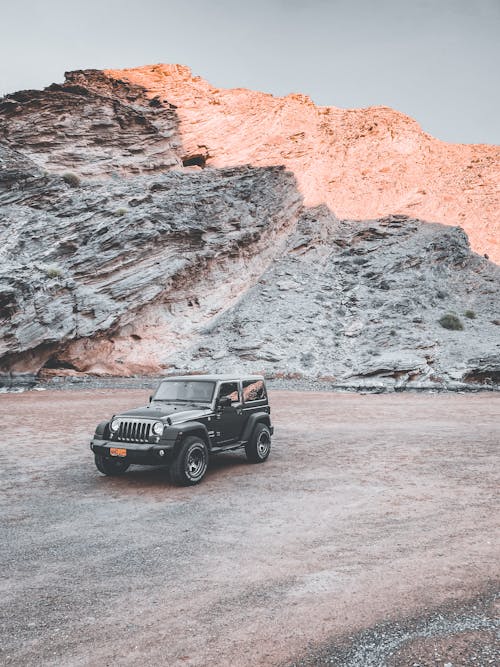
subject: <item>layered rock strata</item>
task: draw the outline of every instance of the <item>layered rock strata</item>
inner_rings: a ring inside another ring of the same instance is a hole
[[[185,371],[260,371],[277,378],[324,382],[340,387],[492,386],[500,382],[499,267],[471,250],[464,229],[471,234],[472,248],[496,257],[498,212],[496,147],[446,145],[424,134],[412,120],[386,108],[353,111],[317,107],[305,96],[278,98],[245,90],[219,91],[180,66],[157,66],[117,72],[80,71],[67,74],[66,82],[40,91],[23,91],[0,99],[0,374],[6,381],[21,376],[158,374]],[[422,222],[417,214],[440,223]]]
[[[154,65],[124,70],[107,70],[106,75],[118,82],[142,86],[151,99],[167,99],[176,106],[183,145],[187,154],[206,153],[207,164],[218,167],[239,164],[262,166],[283,164],[294,173],[307,206],[325,204],[341,218],[371,219],[393,214],[405,214],[412,218],[462,227],[468,235],[473,250],[500,263],[500,146],[452,144],[443,142],[425,133],[413,119],[391,108],[380,106],[363,109],[345,109],[315,105],[307,95],[296,94],[280,97],[244,89],[221,89],[192,74],[188,67],[177,65]]]
[[[295,232],[289,238],[287,249],[240,300],[202,331],[202,336],[187,353],[174,355],[172,361],[178,370],[193,369],[226,372],[240,367],[248,371],[261,370],[271,377],[289,379],[314,378],[321,382],[339,387],[376,387],[411,388],[448,386],[463,382],[500,384],[500,268],[471,251],[464,230],[397,216],[360,223],[336,219],[325,207],[305,211]],[[462,328],[444,328],[448,321]]]
[[[247,167],[182,174],[173,171],[150,178],[140,177],[69,185],[60,177],[47,174],[21,155],[0,146],[0,221],[2,262],[0,266],[0,368],[5,372],[38,372],[43,368],[99,373],[125,374],[151,372],[163,368],[166,355],[186,345],[198,325],[218,314],[255,281],[284,245],[288,231],[294,226],[302,203],[292,176],[281,167],[257,169]]]
[[[140,86],[119,83],[99,72],[72,72],[67,74],[64,85],[54,84],[42,91],[33,90],[21,91],[0,100],[0,142],[30,157],[37,165],[54,173],[68,173],[86,177],[147,173],[167,170],[182,164],[182,141],[178,132],[178,116],[169,103],[147,95]]]

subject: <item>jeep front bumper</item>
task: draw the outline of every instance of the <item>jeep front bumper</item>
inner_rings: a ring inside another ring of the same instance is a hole
[[[111,458],[117,458],[131,464],[150,465],[163,465],[171,462],[173,447],[173,443],[161,444],[139,443],[131,443],[94,439],[90,443],[90,449],[96,454]],[[111,455],[110,451],[112,448],[126,450],[126,455],[116,457]]]

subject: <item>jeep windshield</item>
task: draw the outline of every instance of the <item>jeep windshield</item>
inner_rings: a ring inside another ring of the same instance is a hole
[[[161,382],[153,397],[152,401],[178,402],[201,403],[210,403],[214,394],[215,382],[209,381],[171,380]]]

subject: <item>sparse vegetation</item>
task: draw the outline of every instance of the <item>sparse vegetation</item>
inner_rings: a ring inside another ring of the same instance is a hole
[[[116,210],[114,214],[117,217],[121,217],[127,214],[127,209],[123,208],[120,208]]]
[[[445,329],[458,331],[459,330],[463,330],[463,325],[459,318],[455,315],[451,314],[447,314],[442,316],[439,320],[439,324]]]
[[[62,175],[62,177],[63,181],[71,187],[76,188],[80,186],[80,181],[79,177],[72,173],[68,172]]]
[[[55,266],[50,266],[46,268],[46,273],[47,277],[51,278],[55,278],[63,276],[62,275],[62,271],[59,267]]]
[[[465,317],[469,319],[474,319],[476,318],[476,314],[475,311],[471,310],[466,310],[464,314]]]

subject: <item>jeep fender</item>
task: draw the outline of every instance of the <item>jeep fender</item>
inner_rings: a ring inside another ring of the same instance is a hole
[[[95,436],[95,438],[103,440],[109,437],[109,421],[103,421],[96,426],[94,438]]]
[[[168,427],[166,435],[166,439],[170,441],[174,441],[174,451],[176,454],[185,436],[195,435],[204,440],[209,450],[211,449],[211,443],[206,426],[202,422],[189,422],[185,424],[176,424]]]
[[[259,423],[263,423],[269,427],[271,426],[269,413],[265,412],[257,412],[252,414],[249,418],[242,436],[242,441],[249,441],[255,427]]]

